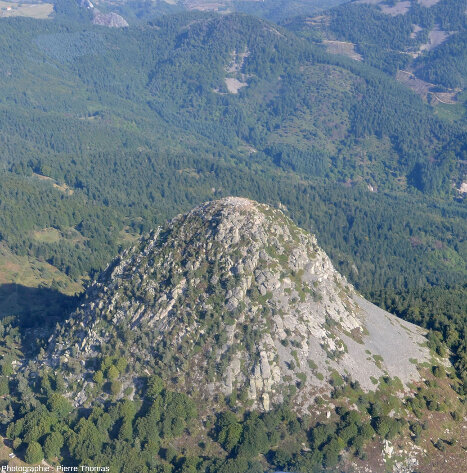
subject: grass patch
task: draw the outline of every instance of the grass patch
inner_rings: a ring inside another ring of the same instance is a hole
[[[41,230],[33,232],[33,238],[37,241],[43,243],[49,243],[47,244],[57,243],[63,237],[60,231],[54,228],[46,228]]]
[[[55,267],[46,262],[40,261],[33,257],[27,256],[19,256],[15,255],[4,245],[0,245],[0,285],[9,285],[13,284],[32,288],[45,287],[52,287],[63,294],[70,295],[77,293],[82,292],[83,288],[82,281],[74,281]],[[4,298],[0,300],[0,307],[6,303]],[[10,297],[6,295],[3,297]]]
[[[288,254],[287,252],[283,252],[282,254],[277,252],[276,248],[272,246],[267,246],[266,251],[270,257],[276,260],[283,266],[287,266],[288,264]]]
[[[335,387],[338,386],[342,386],[344,383],[344,381],[340,375],[336,370],[334,370],[331,372],[330,381],[331,385]]]
[[[373,359],[376,365],[379,369],[382,369],[382,362],[384,361],[382,357],[383,356],[377,355],[373,355]]]

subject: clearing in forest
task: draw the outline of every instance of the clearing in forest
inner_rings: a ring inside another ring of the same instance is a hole
[[[243,87],[247,86],[247,83],[239,81],[238,79],[234,78],[225,78],[225,81],[228,91],[233,94],[237,94],[239,90]]]
[[[53,11],[53,5],[49,3],[21,3],[9,1],[0,0],[0,18],[20,16],[33,18],[40,19],[45,19],[49,18]]]
[[[361,55],[355,51],[355,44],[350,42],[339,41],[327,40],[323,40],[323,43],[326,44],[326,49],[328,53],[335,54],[343,55],[351,58],[358,61],[362,61],[363,59]]]
[[[402,1],[397,3],[393,6],[385,5],[380,5],[381,11],[386,14],[391,16],[404,15],[409,11],[411,5],[410,1]]]
[[[244,62],[246,57],[250,56],[250,52],[247,47],[243,52],[231,51],[231,62],[224,68],[227,74],[236,76],[238,77],[226,77],[225,82],[229,93],[236,94],[238,93],[239,89],[248,85],[246,81],[248,77],[247,75],[241,72],[243,67]]]
[[[419,53],[426,51],[430,51],[432,50],[444,42],[452,33],[445,31],[440,29],[437,24],[430,32],[428,38],[428,43],[421,45],[419,49]]]
[[[418,0],[418,3],[422,6],[428,8],[437,4],[441,0]]]

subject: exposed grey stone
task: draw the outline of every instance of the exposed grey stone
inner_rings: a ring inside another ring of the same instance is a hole
[[[197,390],[208,403],[217,394],[231,395],[235,389],[246,392],[256,407],[267,410],[282,400],[282,394],[301,372],[307,379],[291,403],[305,412],[316,394],[330,392],[329,377],[333,369],[342,375],[348,373],[367,390],[375,389],[370,377],[378,378],[386,371],[406,383],[420,378],[416,368],[408,359],[428,360],[428,350],[420,346],[424,339],[421,330],[382,311],[360,297],[348,282],[335,271],[330,260],[317,245],[315,237],[296,227],[282,212],[247,199],[228,198],[201,205],[185,215],[180,215],[124,253],[90,286],[84,303],[60,329],[70,342],[67,346],[59,342],[60,331],[51,339],[47,362],[54,367],[63,356],[71,357],[69,346],[75,345],[79,361],[96,358],[102,345],[121,343],[116,332],[126,326],[141,339],[152,340],[129,348],[128,353],[130,370],[123,384],[128,385],[140,374],[131,370],[138,365],[147,369],[158,350],[177,355],[176,371],[165,374],[166,379],[178,378],[177,389]],[[376,366],[373,355],[380,355],[383,359],[381,367]],[[76,403],[84,403],[84,397],[78,396]]]

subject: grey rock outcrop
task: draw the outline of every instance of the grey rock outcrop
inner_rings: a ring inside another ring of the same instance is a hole
[[[109,27],[121,28],[122,27],[128,27],[129,25],[127,21],[121,16],[113,12],[107,13],[103,13],[94,7],[93,12],[93,18],[92,23],[95,25],[99,25]]]
[[[157,372],[179,389],[197,393],[208,401],[218,395],[233,395],[250,406],[266,410],[290,396],[297,411],[306,411],[316,395],[329,392],[336,376],[355,379],[366,390],[375,389],[374,380],[386,375],[399,377],[404,384],[420,377],[411,359],[426,360],[429,352],[422,345],[424,338],[421,330],[379,309],[359,296],[351,285],[336,271],[314,236],[299,228],[279,210],[242,198],[231,197],[201,205],[185,215],[180,215],[116,259],[89,288],[86,301],[51,339],[47,363],[54,366],[76,359],[90,367],[110,347],[124,351],[133,369],[127,376],[137,378],[141,371]],[[72,342],[66,346],[59,342],[65,335]]]

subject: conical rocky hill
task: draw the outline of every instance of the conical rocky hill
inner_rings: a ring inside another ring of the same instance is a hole
[[[123,381],[122,391],[130,386],[138,389],[141,377],[156,373],[180,390],[213,402],[222,395],[253,408],[267,409],[289,397],[297,410],[306,409],[316,395],[329,392],[332,384],[345,377],[356,381],[366,390],[375,389],[375,381],[386,374],[405,383],[419,378],[414,359],[421,363],[429,357],[421,330],[379,309],[359,296],[354,289],[333,267],[328,257],[318,246],[314,236],[299,228],[280,211],[244,198],[231,197],[201,205],[185,215],[177,217],[116,259],[88,290],[85,302],[52,337],[45,364],[63,367],[69,381],[79,393],[75,399],[76,404],[83,404],[94,382],[92,377],[106,356],[121,356],[128,362]]]

